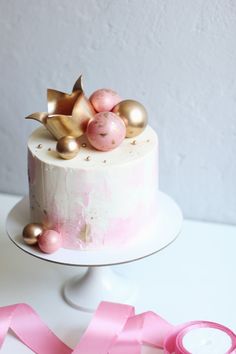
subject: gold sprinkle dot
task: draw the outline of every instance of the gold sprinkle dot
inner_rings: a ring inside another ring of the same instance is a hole
[[[49,151],[53,150],[49,147],[48,150]]]
[[[42,144],[38,144],[37,148],[40,149],[44,146]]]
[[[88,155],[85,159],[85,161],[90,161],[91,159],[90,155],[89,157]]]
[[[88,145],[86,143],[82,143],[82,147],[86,147]]]
[[[136,145],[137,141],[136,143],[136,140],[134,140],[130,143],[133,145]]]

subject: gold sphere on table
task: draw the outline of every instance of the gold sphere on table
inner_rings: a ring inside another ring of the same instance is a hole
[[[127,138],[131,138],[135,137],[141,133],[145,128],[147,124],[148,118],[147,112],[144,106],[140,103],[134,100],[127,99],[129,100],[120,101],[112,110],[112,112],[116,114],[121,118],[122,118],[126,126],[126,136]]]
[[[33,245],[37,244],[38,240],[38,237],[42,234],[44,230],[44,226],[42,224],[38,223],[30,223],[25,226],[22,233],[23,238],[25,243],[29,245]]]
[[[64,136],[58,140],[56,147],[56,149],[59,155],[62,159],[66,159],[68,160],[73,158],[78,154],[80,146],[77,138],[70,136]]]

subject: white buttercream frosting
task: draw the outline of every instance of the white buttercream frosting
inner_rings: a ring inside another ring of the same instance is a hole
[[[30,150],[36,157],[44,162],[54,166],[59,166],[65,168],[103,168],[108,166],[113,167],[126,164],[141,158],[156,148],[157,142],[157,136],[154,130],[149,125],[144,131],[144,132],[135,138],[131,138],[125,139],[119,147],[113,150],[105,152],[98,151],[92,148],[85,136],[79,137],[81,148],[79,154],[74,158],[70,160],[64,160],[58,157],[56,151],[56,141],[44,127],[41,127],[35,130],[30,137],[28,142],[28,146]],[[90,159],[89,164],[86,159],[89,155]],[[81,146],[86,143],[86,149]],[[47,150],[51,148],[51,152]],[[107,162],[104,164],[104,159]]]
[[[156,216],[156,194],[158,186],[158,140],[155,132],[149,125],[141,135],[131,139],[125,139],[119,147],[109,152],[97,151],[91,147],[84,136],[80,138],[81,147],[79,153],[73,160],[63,160],[58,157],[56,150],[56,142],[44,127],[37,128],[29,138],[28,147],[28,155],[31,219],[35,222],[42,222],[48,226],[62,232],[64,247],[73,248],[91,248],[103,246],[114,246],[126,242],[135,237],[148,225],[152,224]]]

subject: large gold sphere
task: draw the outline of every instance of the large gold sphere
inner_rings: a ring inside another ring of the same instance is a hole
[[[22,233],[23,237],[25,243],[29,245],[33,245],[37,244],[38,240],[38,237],[43,233],[44,229],[43,225],[39,223],[30,223],[25,226]]]
[[[126,137],[131,138],[136,136],[140,134],[145,128],[147,124],[148,118],[147,112],[144,106],[140,103],[134,100],[124,100],[119,103],[114,107],[112,111],[123,119],[126,126]]]
[[[64,159],[71,159],[75,157],[78,154],[79,150],[79,144],[78,139],[75,138],[71,136],[64,136],[58,140],[56,147],[56,149],[60,157]]]

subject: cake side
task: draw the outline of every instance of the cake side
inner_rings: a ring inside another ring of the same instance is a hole
[[[149,224],[153,224],[156,218],[156,210],[158,182],[158,142],[157,135],[151,127],[147,126],[141,134],[133,139],[125,139],[118,148],[111,151],[99,152],[93,149],[83,135],[80,139],[81,151],[74,159],[65,161],[57,158],[55,149],[56,143],[44,127],[35,130],[29,139],[28,150],[29,188],[31,214],[31,221],[42,223],[48,227],[61,233],[63,241],[63,247],[67,248],[84,249],[121,245],[139,236]]]

